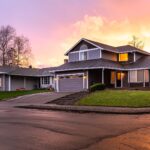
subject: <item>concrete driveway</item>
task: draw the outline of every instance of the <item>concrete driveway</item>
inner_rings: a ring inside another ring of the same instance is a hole
[[[40,93],[29,95],[22,96],[12,99],[11,99],[5,102],[7,103],[16,105],[21,104],[44,104],[55,99],[65,96],[69,94],[72,94],[70,93],[61,93],[51,92],[48,92],[44,93]]]
[[[34,104],[35,102],[40,103],[47,102],[47,100],[54,98],[54,95],[59,97],[60,95],[56,93],[47,93],[43,94],[38,94],[33,96],[27,96],[6,102],[0,102],[0,150],[14,150],[18,149],[25,150],[98,150],[96,149],[105,150],[126,150],[135,149],[146,150],[150,149],[150,115],[124,115],[106,114],[84,113],[86,114],[64,112],[54,111],[45,111],[25,109],[15,108],[13,106],[19,103],[27,103],[30,99]]]

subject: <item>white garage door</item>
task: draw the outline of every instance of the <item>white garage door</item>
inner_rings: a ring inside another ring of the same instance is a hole
[[[83,75],[71,75],[69,76],[63,76],[59,77],[58,85],[59,91],[60,92],[70,92],[83,91],[84,87],[83,89]]]

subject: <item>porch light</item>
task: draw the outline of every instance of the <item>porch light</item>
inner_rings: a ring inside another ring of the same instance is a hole
[[[83,76],[83,79],[87,79],[87,76]]]
[[[54,78],[55,81],[59,80],[57,79],[59,78]]]

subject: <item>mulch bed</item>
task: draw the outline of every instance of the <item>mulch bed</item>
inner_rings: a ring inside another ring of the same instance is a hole
[[[48,102],[48,104],[52,104],[63,105],[73,105],[78,101],[85,96],[86,96],[90,93],[86,92],[79,92],[75,93],[62,97],[50,102]]]

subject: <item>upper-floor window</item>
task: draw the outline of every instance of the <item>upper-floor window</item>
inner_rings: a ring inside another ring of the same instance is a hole
[[[128,61],[128,53],[123,53],[119,54],[119,61],[122,62]]]
[[[80,52],[80,60],[87,60],[88,59],[87,56],[87,51],[83,51],[85,52]]]

